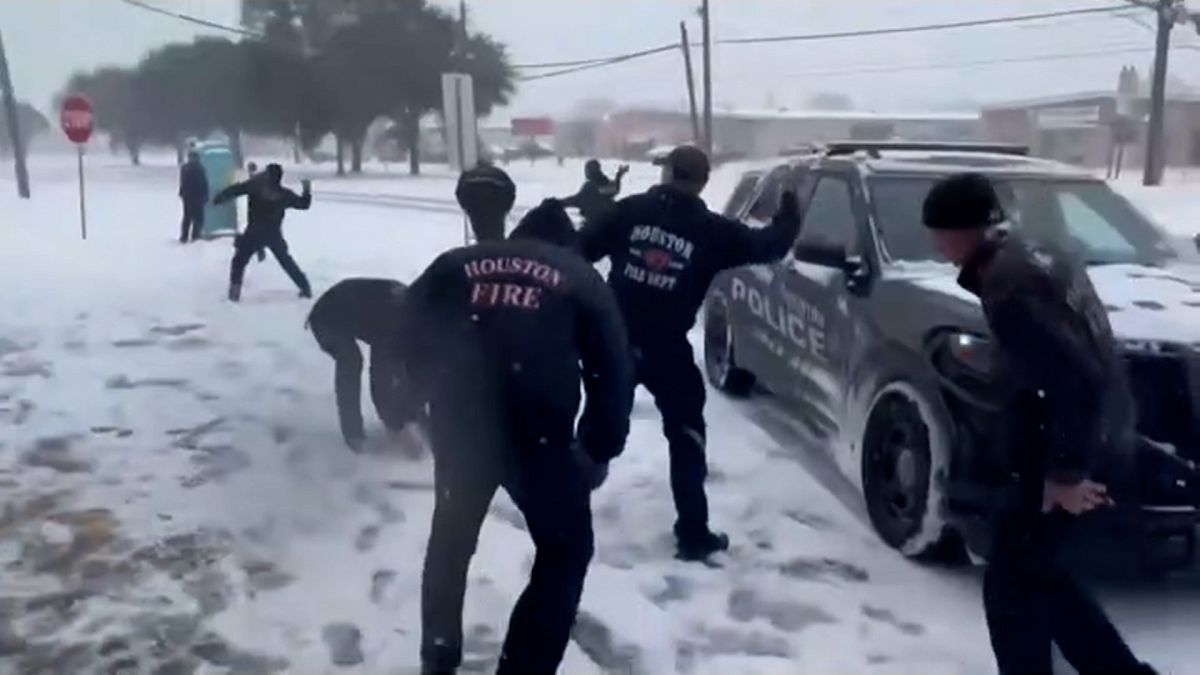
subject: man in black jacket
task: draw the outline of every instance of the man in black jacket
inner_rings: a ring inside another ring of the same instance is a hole
[[[231,263],[229,300],[239,302],[245,268],[254,254],[265,248],[270,250],[281,266],[298,288],[302,298],[312,298],[311,288],[306,277],[290,254],[288,246],[281,230],[286,209],[308,210],[312,204],[311,185],[307,180],[302,181],[303,193],[298,195],[281,185],[283,173],[281,166],[272,162],[262,173],[223,189],[213,200],[214,204],[220,204],[241,196],[248,196],[248,222],[245,232],[235,239],[235,252]]]
[[[200,239],[204,223],[204,210],[209,198],[209,187],[205,171],[200,162],[198,153],[193,150],[188,152],[187,160],[180,168],[179,193],[183,208],[180,238],[180,244]]]
[[[620,194],[622,180],[629,169],[628,165],[623,165],[618,168],[615,179],[609,179],[604,173],[598,160],[592,159],[585,163],[585,182],[577,194],[563,200],[563,206],[578,208],[585,223],[596,222],[605,215],[615,204],[616,197]]]
[[[608,256],[612,262],[609,283],[615,292],[629,330],[638,381],[650,391],[663,418],[663,430],[669,445],[671,485],[678,517],[674,527],[680,559],[702,560],[729,547],[728,536],[710,531],[704,483],[707,475],[706,453],[705,386],[687,337],[711,282],[719,272],[736,266],[773,262],[786,256],[801,227],[795,192],[785,192],[778,212],[769,228],[754,229],[709,211],[700,196],[710,174],[707,155],[693,146],[681,146],[670,153],[664,166],[663,184],[643,194],[621,200],[606,217],[585,227],[581,234],[583,255],[593,262]]]
[[[314,304],[306,324],[312,331],[320,347],[335,360],[335,388],[340,428],[346,443],[352,450],[359,451],[365,439],[361,409],[361,377],[363,361],[359,340],[370,345],[370,391],[377,414],[390,431],[399,431],[418,417],[418,404],[407,395],[408,383],[400,369],[392,349],[392,342],[397,331],[396,321],[405,286],[400,282],[388,279],[351,278],[340,281],[320,296]]]
[[[1083,267],[1047,247],[1037,246],[1000,227],[1007,217],[988,178],[977,174],[960,174],[940,181],[925,200],[923,217],[941,254],[961,268],[959,284],[979,298],[993,338],[995,356],[992,377],[1002,397],[1001,446],[1015,476],[996,515],[993,546],[984,584],[984,604],[993,647],[1001,674],[1051,673],[1051,643],[1056,643],[1067,660],[1080,672],[1153,673],[1136,659],[1099,606],[1055,558],[1054,546],[1070,518],[1113,504],[1105,486],[1092,480],[1108,461],[1120,462],[1131,446],[1132,406],[1107,315]]]
[[[593,549],[590,491],[602,481],[608,463],[623,451],[632,401],[632,366],[619,308],[598,274],[570,249],[575,233],[560,204],[551,201],[528,213],[508,241],[483,243],[447,252],[437,259],[406,291],[398,348],[423,400],[428,400],[435,470],[436,500],[422,583],[422,661],[424,673],[453,673],[462,660],[462,609],[469,563],[495,490],[502,485],[522,512],[537,551],[529,583],[513,609],[498,674],[555,673],[567,645]],[[581,381],[587,399],[576,430]]]
[[[515,202],[516,189],[513,182],[506,172],[485,161],[481,161],[476,167],[467,170],[460,175],[456,188],[456,199],[467,215],[477,242],[504,240],[506,219]]]

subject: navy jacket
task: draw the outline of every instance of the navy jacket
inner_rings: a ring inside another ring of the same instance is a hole
[[[204,167],[198,162],[187,161],[180,167],[179,196],[184,202],[191,204],[205,204],[209,198],[209,187]]]
[[[575,422],[580,404],[581,379],[586,398],[576,437],[595,461],[607,462],[622,452],[628,431],[634,385],[632,361],[620,312],[610,292],[594,269],[569,249],[531,240],[484,242],[444,253],[410,286],[405,296],[396,347],[426,400],[462,415],[464,424],[497,429],[490,436],[507,440],[509,446],[528,451],[542,445],[565,450],[576,436]]]
[[[609,279],[625,317],[633,344],[639,346],[686,338],[714,277],[723,270],[740,266],[778,261],[787,254],[799,233],[800,221],[797,216],[777,216],[769,226],[759,230],[709,211],[702,199],[665,185],[622,200],[600,221],[586,224],[581,234],[584,257],[593,262],[608,257],[612,263]]]
[[[282,224],[287,208],[306,210],[310,208],[312,199],[311,194],[307,192],[301,195],[270,181],[268,174],[260,173],[245,181],[229,186],[216,195],[213,200],[213,204],[220,204],[241,196],[248,196],[248,223],[244,236],[251,239],[266,240],[282,236]]]

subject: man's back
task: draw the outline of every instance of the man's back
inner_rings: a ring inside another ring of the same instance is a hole
[[[380,344],[394,333],[394,321],[405,287],[402,283],[391,279],[371,278],[349,278],[336,283],[320,296],[314,304],[309,316],[309,323],[334,326],[340,331],[373,345]]]
[[[608,279],[620,302],[634,340],[662,337],[682,337],[690,327],[714,277],[723,270],[741,265],[778,259],[785,255],[798,231],[798,216],[791,214],[768,228],[756,230],[711,212],[700,198],[668,186],[658,186],[645,193],[621,200],[599,223],[589,223],[582,233],[584,256],[593,261],[609,256],[613,264]]]
[[[573,420],[579,406],[580,369],[628,361],[623,324],[607,288],[594,270],[569,250],[539,242],[525,240],[481,243],[442,254],[406,293],[401,349],[410,357],[416,376],[433,400],[451,401],[471,412],[476,422],[505,425],[508,429],[537,428],[549,420]],[[553,443],[569,443],[573,428],[569,424],[547,431]],[[626,367],[603,377],[632,378]],[[632,385],[628,381],[605,386],[614,393]],[[607,424],[623,424],[618,420],[605,420]]]

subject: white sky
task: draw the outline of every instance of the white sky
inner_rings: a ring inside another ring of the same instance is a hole
[[[1153,41],[1152,32],[1131,20],[1109,16],[1087,16],[1029,24],[921,34],[762,46],[718,46],[714,54],[715,98],[719,107],[802,106],[811,95],[824,91],[845,91],[864,109],[916,109],[973,101],[988,101],[1114,87],[1118,68],[1130,63],[1147,75]],[[130,64],[152,47],[210,31],[125,5],[118,0],[0,0],[0,29],[6,41],[18,95],[44,109],[74,69],[106,63]],[[678,41],[678,21],[688,19],[694,40],[700,37],[695,0],[469,0],[473,29],[489,32],[508,44],[515,63],[567,60],[608,55]],[[1112,0],[713,0],[714,38],[821,32],[989,17],[1121,3]],[[684,104],[683,62],[677,51],[595,71],[522,84],[510,114],[566,113],[584,99],[602,97],[622,103]],[[218,22],[236,24],[238,0],[154,0],[160,5]],[[1186,82],[1200,84],[1200,51],[1174,50],[1172,74]],[[981,65],[977,62],[1128,49],[1138,50],[1095,57]],[[1200,45],[1190,25],[1175,30],[1176,45]],[[457,7],[457,0],[434,0],[448,7]],[[930,67],[967,62],[975,65]]]

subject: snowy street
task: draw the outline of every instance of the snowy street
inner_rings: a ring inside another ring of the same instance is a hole
[[[0,173],[0,266],[6,273],[0,322],[0,673],[417,673],[420,575],[433,501],[431,460],[411,439],[389,439],[364,400],[371,452],[355,457],[341,443],[334,404],[332,363],[303,327],[308,308],[273,259],[250,263],[240,306],[225,301],[231,239],[178,245],[179,207],[173,158],[156,157],[139,169],[101,155],[88,159],[88,241],[80,241],[74,158],[33,158],[33,201],[18,201],[8,169]],[[731,535],[734,547],[719,569],[675,561],[666,447],[651,398],[639,391],[629,445],[594,498],[597,549],[563,673],[810,673],[970,674],[995,672],[982,611],[979,569],[947,569],[908,562],[877,539],[854,490],[818,449],[765,401],[733,402],[712,391],[707,405],[713,524]],[[313,210],[289,213],[284,226],[293,254],[319,293],[347,275],[411,279],[439,252],[463,242],[449,171],[433,165],[418,179],[373,165],[365,176],[337,180],[326,167],[289,172],[284,183],[297,189],[301,176],[314,177]],[[525,583],[533,552],[517,509],[502,495],[495,500],[472,566],[464,620],[468,673],[493,670],[513,602]],[[1136,649],[1164,673],[1198,672],[1200,573],[1184,573],[1163,581],[1101,585],[1101,596]],[[518,209],[576,191],[583,173],[580,162],[508,166],[518,186]],[[1189,235],[1200,221],[1200,182],[1129,194],[1176,234]],[[719,209],[737,176],[730,169],[714,176],[708,205]],[[655,168],[638,164],[629,175],[627,191],[644,189],[656,178]]]

